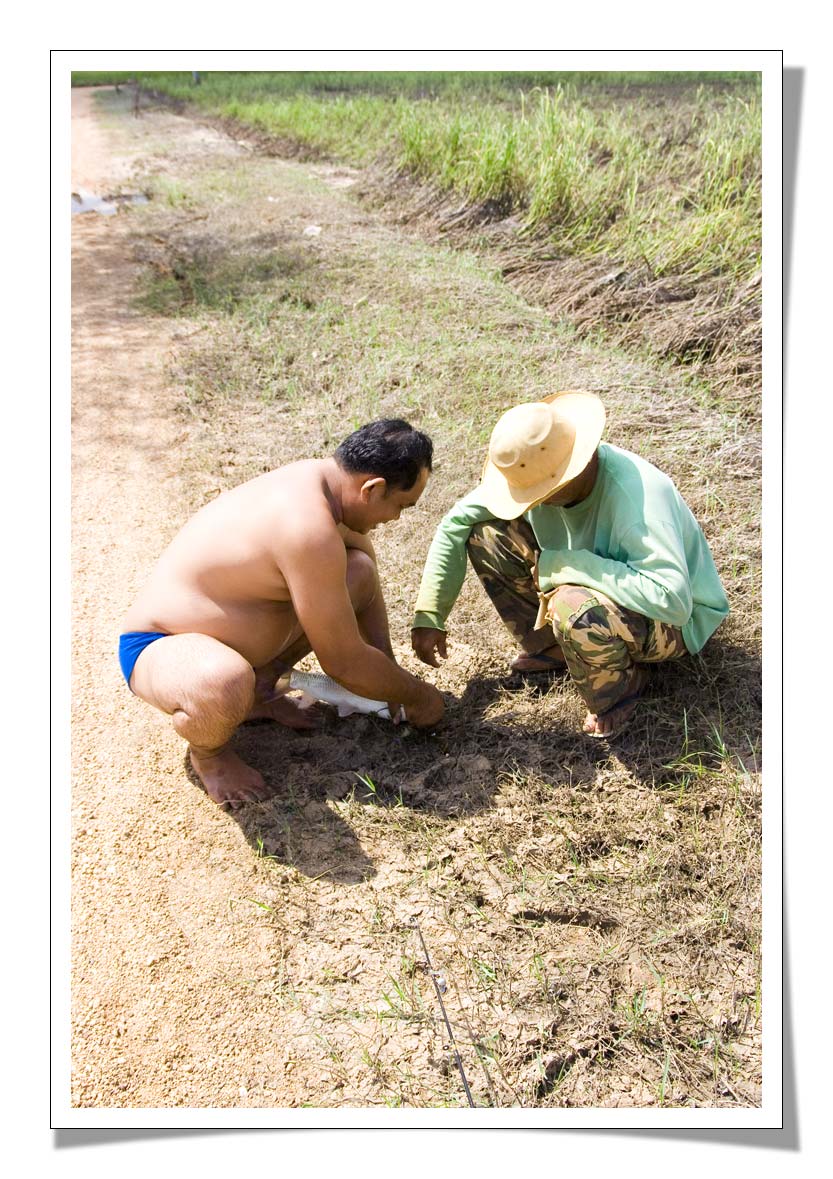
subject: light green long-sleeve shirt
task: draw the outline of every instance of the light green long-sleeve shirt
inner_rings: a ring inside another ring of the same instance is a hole
[[[639,456],[603,442],[599,447],[599,471],[592,491],[584,501],[568,508],[540,505],[524,514],[542,551],[538,563],[540,589],[545,592],[563,584],[577,584],[602,592],[623,607],[681,629],[688,651],[698,652],[729,612],[728,602],[704,534],[670,478]],[[453,506],[440,523],[429,550],[418,595],[413,626],[442,630],[461,589],[466,574],[466,543],[474,526],[495,517],[477,498],[476,489]]]

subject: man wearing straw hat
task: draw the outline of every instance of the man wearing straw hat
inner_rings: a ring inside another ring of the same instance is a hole
[[[445,621],[463,585],[467,554],[499,615],[522,648],[511,667],[520,673],[566,668],[588,709],[582,730],[591,737],[611,738],[627,724],[646,681],[645,665],[698,652],[728,613],[728,603],[704,534],[671,480],[641,457],[600,440],[606,418],[603,404],[595,394],[566,391],[509,409],[493,429],[480,485],[453,506],[439,525],[429,551],[418,596],[412,632],[412,648],[423,662],[438,667],[437,655],[447,656]]]

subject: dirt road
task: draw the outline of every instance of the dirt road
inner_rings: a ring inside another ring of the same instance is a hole
[[[87,214],[73,218],[72,246],[73,486],[73,808],[72,909],[73,931],[73,1105],[128,1106],[255,1104],[266,1100],[267,1079],[282,1071],[281,1053],[255,1002],[242,1019],[236,988],[264,969],[262,934],[254,915],[230,910],[230,898],[251,892],[253,853],[237,827],[203,799],[185,774],[183,748],[164,720],[131,698],[120,675],[114,653],[120,620],[142,576],[178,525],[177,426],[163,369],[172,329],[166,321],[145,319],[129,310],[135,273],[123,218]],[[105,194],[129,175],[132,160],[115,156],[92,115],[90,94],[73,90],[73,185]]]
[[[72,1104],[79,1107],[275,1107],[385,1104],[373,1095],[374,1075],[361,1053],[378,1053],[393,1035],[377,1020],[368,1033],[347,1018],[357,1084],[346,1089],[322,1045],[323,1023],[333,1015],[333,991],[344,991],[346,1004],[361,961],[363,1004],[376,1004],[401,939],[373,927],[378,897],[393,894],[407,867],[390,847],[378,856],[318,799],[307,801],[293,819],[292,845],[306,866],[303,872],[266,862],[258,834],[265,826],[230,817],[207,800],[187,765],[185,748],[166,719],[130,696],[114,656],[121,618],[150,566],[188,515],[176,455],[188,427],[175,413],[176,393],[165,380],[166,361],[184,321],[143,316],[130,309],[140,268],[134,259],[129,215],[84,214],[72,218],[73,483]],[[243,153],[233,140],[163,110],[145,111],[139,120],[102,130],[88,93],[73,91],[73,184],[101,195],[127,188],[133,171],[160,165],[159,144],[175,143],[179,162],[189,150],[219,158]],[[348,740],[319,736],[305,743],[293,733],[305,781],[315,780],[303,759],[332,768],[357,750]],[[297,165],[275,161],[275,168],[288,178],[281,211],[306,225],[309,211],[293,186]],[[436,1077],[439,1033],[429,1029],[409,1067]],[[412,1043],[407,1025],[391,1051],[398,1060]]]

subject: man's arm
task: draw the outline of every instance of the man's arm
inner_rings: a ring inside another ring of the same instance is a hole
[[[476,500],[471,492],[467,497],[458,501],[443,518],[436,531],[428,552],[415,607],[411,637],[413,649],[422,661],[433,666],[438,666],[436,653],[446,658],[445,622],[460,592],[465,578],[467,562],[466,545],[473,527],[477,524],[492,518],[488,510]]]
[[[395,657],[392,649],[386,607],[380,583],[379,588],[374,599],[362,614],[361,625],[361,633],[367,642],[395,661]],[[376,568],[378,564],[375,551],[368,536],[353,531],[342,523],[336,527],[347,549],[355,549],[368,555]]]
[[[542,550],[538,563],[540,589],[545,593],[563,584],[579,584],[606,594],[621,606],[661,622],[680,628],[686,624],[691,616],[693,601],[682,539],[674,522],[653,522],[650,535],[646,535],[644,526],[633,526],[622,539],[624,561],[603,557],[586,550]]]
[[[280,567],[289,589],[298,619],[325,673],[357,694],[404,706],[408,720],[418,726],[437,723],[443,712],[442,698],[435,688],[400,668],[393,659],[362,638],[347,587],[347,552],[343,538],[333,526],[285,532],[281,538]]]

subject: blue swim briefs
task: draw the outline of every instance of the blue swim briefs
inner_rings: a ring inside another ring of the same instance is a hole
[[[162,637],[168,637],[167,632],[128,632],[120,635],[118,655],[122,672],[128,685],[136,662],[142,651],[153,642]]]

